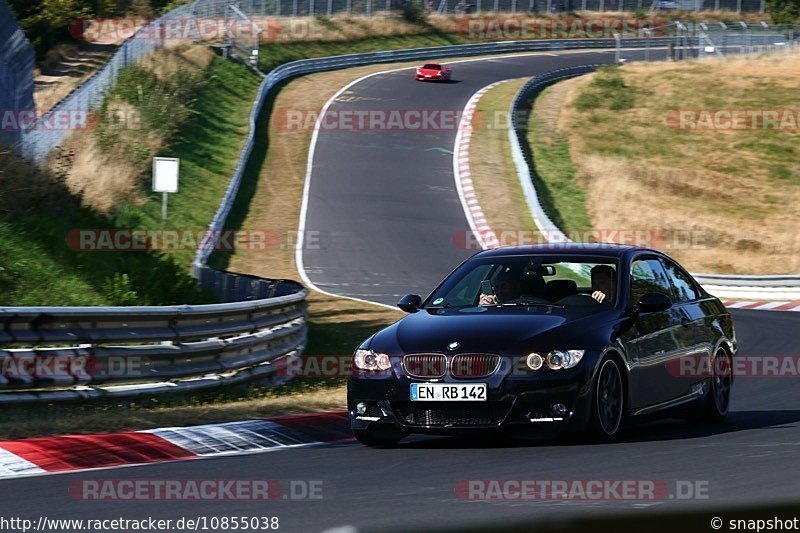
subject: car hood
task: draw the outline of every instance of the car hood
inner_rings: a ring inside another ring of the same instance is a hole
[[[609,343],[614,327],[620,320],[618,311],[536,307],[515,309],[502,308],[436,309],[424,309],[410,315],[376,334],[369,345],[371,349],[394,355],[419,352],[448,352],[448,345],[453,342],[459,342],[458,352],[485,352],[505,354],[517,354],[532,350],[571,349],[601,349]]]

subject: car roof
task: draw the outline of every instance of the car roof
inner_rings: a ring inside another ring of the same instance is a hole
[[[581,243],[571,242],[569,243],[537,244],[514,246],[506,246],[483,251],[473,256],[482,258],[500,256],[540,254],[587,256],[594,256],[619,258],[640,251],[659,253],[654,250],[637,246],[612,243]]]

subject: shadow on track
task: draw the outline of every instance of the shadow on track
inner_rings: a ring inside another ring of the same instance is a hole
[[[627,427],[616,443],[653,442],[699,438],[758,429],[769,429],[776,430],[793,429],[800,420],[800,410],[776,410],[772,411],[741,411],[731,412],[725,423],[711,424],[695,424],[673,419],[636,424]],[[551,436],[541,435],[521,435],[487,433],[465,436],[423,438],[402,442],[396,447],[406,449],[463,449],[486,448],[506,448],[548,446],[566,446],[589,445],[594,444],[581,435],[569,434]]]

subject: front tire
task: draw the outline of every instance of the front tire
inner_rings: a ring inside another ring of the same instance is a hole
[[[366,430],[352,430],[357,441],[366,446],[373,447],[377,447],[390,448],[396,446],[403,437],[402,435],[386,435],[378,433],[374,431]]]
[[[589,427],[592,437],[602,442],[614,441],[622,426],[625,401],[625,395],[624,384],[619,366],[613,358],[606,358],[601,364],[593,387]]]

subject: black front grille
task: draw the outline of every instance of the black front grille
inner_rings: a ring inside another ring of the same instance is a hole
[[[397,402],[392,405],[397,417],[402,424],[413,426],[459,427],[496,426],[504,419],[509,410],[510,405],[500,402],[465,402],[461,403],[439,402],[425,402],[425,406],[418,402]]]
[[[410,376],[420,378],[439,378],[444,376],[447,362],[446,357],[442,354],[410,354],[403,357],[403,366],[406,372]]]
[[[484,377],[493,373],[496,369],[500,360],[499,355],[487,354],[460,354],[453,357],[451,364],[451,373],[454,377],[461,378],[469,378]]]

